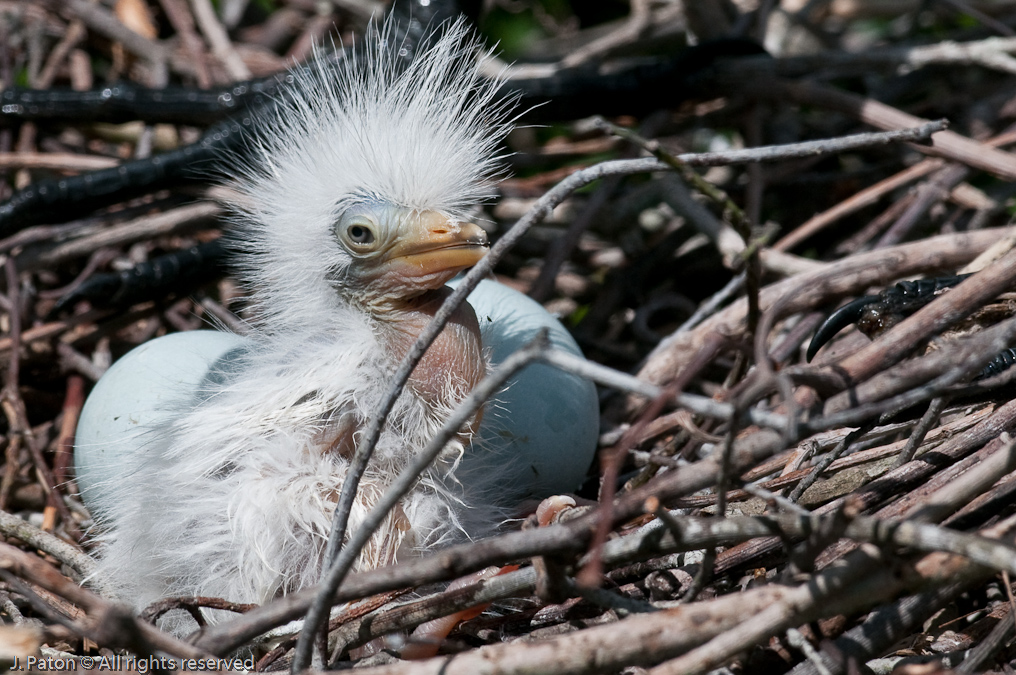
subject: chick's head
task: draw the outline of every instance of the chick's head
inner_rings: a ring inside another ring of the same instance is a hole
[[[483,52],[460,21],[447,26],[430,46],[419,51],[408,63],[390,25],[374,28],[348,58],[329,65],[323,57],[295,74],[272,112],[256,120],[251,159],[237,162],[230,172],[241,176],[233,185],[241,196],[236,207],[242,268],[261,316],[273,326],[297,326],[352,305],[377,311],[441,286],[457,272],[478,262],[486,248],[484,231],[470,222],[471,211],[491,194],[491,185],[502,169],[498,146],[510,128],[511,102],[498,100],[498,81],[480,76],[477,63]]]

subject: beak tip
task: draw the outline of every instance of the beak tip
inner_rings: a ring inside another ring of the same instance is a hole
[[[489,244],[489,239],[486,231],[479,226],[473,223],[468,222],[461,225],[461,230],[465,237],[465,244],[487,247]]]

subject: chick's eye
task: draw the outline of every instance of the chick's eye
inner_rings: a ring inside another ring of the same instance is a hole
[[[348,238],[354,243],[362,245],[372,244],[375,238],[373,232],[368,228],[362,225],[352,225],[347,230]]]

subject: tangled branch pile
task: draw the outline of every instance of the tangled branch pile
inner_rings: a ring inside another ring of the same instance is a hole
[[[1016,175],[1016,2],[829,0],[564,2],[408,0],[391,10],[371,0],[255,2],[202,0],[0,1],[0,242],[5,274],[0,304],[0,357],[4,363],[0,526],[0,659],[41,655],[73,662],[119,654],[189,658],[253,656],[259,671],[290,667],[297,630],[319,589],[310,588],[255,608],[215,598],[170,599],[136,616],[89,583],[92,519],[78,497],[71,467],[74,429],[86,392],[113,360],[155,336],[217,323],[240,328],[247,302],[221,268],[219,194],[195,166],[244,134],[243,109],[271,98],[276,75],[330,36],[353,42],[373,11],[442,18],[464,10],[486,36],[509,50],[506,90],[518,93],[542,126],[521,127],[510,137],[512,172],[487,214],[493,237],[518,240],[498,262],[497,276],[562,317],[592,363],[564,362],[539,348],[533,357],[582,372],[602,386],[601,460],[575,501],[542,526],[507,525],[503,534],[347,577],[335,596],[327,643],[314,667],[359,667],[366,673],[766,673],[919,672],[1012,672],[1016,631],[1014,513],[1016,403],[1011,400],[1016,358],[1016,228],[1009,225]],[[900,302],[909,286],[861,302],[875,317],[871,340],[852,325],[860,310],[831,325],[813,361],[805,358],[809,337],[835,307],[905,279],[972,276],[920,285],[917,310]],[[188,642],[159,631],[151,622],[178,607],[232,609],[237,618],[206,627]],[[427,651],[417,627],[459,613],[426,660],[400,658]],[[503,569],[448,588],[440,584],[493,566]]]

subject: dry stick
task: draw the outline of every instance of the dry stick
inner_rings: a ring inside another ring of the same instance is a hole
[[[391,606],[391,602],[410,591],[406,588],[400,590],[390,591],[365,598],[352,604],[336,614],[330,620],[326,629],[330,634],[348,623],[355,622],[379,609]],[[289,654],[288,662],[291,658],[291,651],[296,642],[300,630],[296,629],[289,637],[283,637],[279,631],[281,641],[273,640],[277,645],[258,660],[255,666],[255,671],[260,672],[269,670],[268,666],[278,661],[285,655]],[[283,670],[282,664],[274,670]]]
[[[870,657],[882,653],[889,647],[913,632],[913,628],[920,625],[929,617],[954,600],[978,579],[951,584],[880,606],[871,612],[862,624],[848,631],[834,641],[833,650],[827,646],[819,655],[822,664],[829,675],[841,675],[848,666],[848,658],[861,662],[867,661]],[[790,671],[790,675],[822,675],[816,664],[803,661]]]
[[[851,565],[834,568],[816,575],[807,583],[790,590],[783,598],[734,627],[716,636],[683,655],[649,670],[649,675],[689,675],[706,672],[726,662],[736,654],[759,644],[765,644],[771,636],[780,634],[793,626],[800,625],[833,613],[850,613],[870,606],[906,587],[901,580],[893,580],[872,560],[865,565],[855,561]]]
[[[871,248],[870,242],[882,233],[904,214],[917,198],[916,189],[904,195],[899,199],[895,201],[871,220],[864,227],[845,239],[835,247],[834,253],[838,255],[847,255],[855,253],[865,247]]]
[[[926,159],[855,194],[827,210],[814,216],[775,242],[771,248],[782,251],[788,251],[840,219],[863,208],[876,203],[885,194],[919,179],[929,174],[943,165],[943,161],[938,159]]]
[[[75,45],[85,37],[85,31],[83,23],[79,21],[72,21],[68,26],[61,40],[52,50],[45,66],[34,84],[35,88],[44,89],[51,86],[58,69]]]
[[[908,520],[888,519],[859,516],[850,521],[843,530],[843,537],[882,546],[898,546],[922,552],[945,552],[957,554],[992,569],[1016,574],[1016,549],[1010,544],[987,538],[981,535],[959,532],[936,525]],[[837,514],[807,515],[784,514],[771,516],[731,516],[725,519],[684,517],[675,512],[669,514],[670,527],[656,528],[660,536],[653,544],[654,554],[686,551],[710,544],[723,545],[778,533],[788,538],[801,538],[830,529],[841,516]],[[995,452],[967,486],[977,489],[1016,468],[1016,458],[1011,447]],[[632,555],[650,539],[648,531],[625,545],[624,550]],[[620,550],[613,550],[613,560],[620,559]]]
[[[679,511],[671,512],[660,510],[657,514],[659,518],[635,533],[618,538],[608,544],[605,559],[612,564],[658,555],[695,550],[711,545],[725,545],[780,533],[787,538],[801,538],[833,528],[841,515],[835,512],[754,516],[731,516],[725,519],[682,516]],[[936,525],[898,518],[857,516],[842,528],[845,537],[863,542],[912,548],[923,552],[944,551],[958,554],[997,570],[1013,571],[1016,565],[1013,545],[988,539],[981,535],[960,532]],[[960,477],[958,486],[949,486],[934,498],[941,499],[945,510],[955,509],[959,502],[967,499],[1016,467],[1016,459],[1011,448],[1000,442],[994,452],[980,465]],[[650,507],[659,502],[650,498],[645,506]]]
[[[1009,429],[1001,433],[982,448],[977,459],[970,459],[960,471],[945,472],[917,490],[918,495],[911,494],[882,510],[879,514],[891,514],[916,521],[939,522],[966,504],[974,497],[989,489],[995,482],[1014,469],[1013,462],[1013,441],[1011,435],[1011,424]]]
[[[1008,615],[1002,617],[992,630],[991,633],[970,650],[969,654],[955,670],[962,674],[975,673],[982,669],[983,665],[1004,645],[1010,641],[1016,631],[1013,620],[1016,615],[1016,609],[1013,605],[1013,597],[1008,573],[1003,571],[1003,577],[1010,603],[1010,610]]]
[[[21,327],[21,303],[20,284],[17,267],[13,259],[9,258],[5,262],[4,268],[7,291],[9,329],[11,346],[11,354],[4,383],[4,398],[17,395],[19,384],[20,350],[22,334]]]
[[[61,334],[75,326],[96,323],[112,314],[113,310],[91,310],[66,319],[44,324],[30,328],[16,337],[12,331],[10,336],[0,337],[0,354],[10,351],[11,353],[16,355],[21,344],[28,344],[40,340],[44,340]]]
[[[627,666],[644,665],[684,652],[721,631],[731,628],[746,615],[756,614],[785,596],[787,590],[775,585],[743,593],[650,613],[632,615],[620,621],[545,640],[488,645],[472,651],[415,662],[406,662],[360,670],[365,675],[584,675],[589,673],[616,672]]]
[[[927,121],[874,100],[847,93],[828,86],[807,82],[790,82],[779,80],[760,86],[750,86],[752,94],[757,96],[787,98],[800,103],[817,105],[842,111],[878,128],[895,129],[913,127]],[[1008,180],[1016,180],[1016,156],[948,130],[933,134],[930,146],[916,146],[920,151],[946,158],[991,173]]]
[[[527,567],[416,600],[392,606],[388,605],[380,608],[367,615],[344,624],[329,637],[337,641],[332,652],[333,661],[350,649],[392,632],[410,629],[434,619],[450,615],[462,610],[506,598],[532,592],[536,585],[536,570],[532,567]]]
[[[590,198],[562,235],[555,239],[548,251],[538,277],[533,283],[527,294],[536,301],[542,304],[555,289],[555,283],[559,270],[567,259],[585,231],[589,228],[595,217],[607,203],[620,183],[620,177],[612,177],[604,182]]]
[[[801,632],[795,628],[789,628],[786,633],[787,641],[789,645],[802,652],[805,656],[808,662],[812,663],[820,675],[832,675],[822,662],[821,655]]]
[[[688,166],[677,159],[662,147],[658,141],[649,141],[637,133],[598,118],[595,122],[595,127],[618,136],[640,147],[671,167],[675,171],[691,186],[723,209],[734,229],[741,238],[746,248],[744,258],[745,262],[746,288],[748,301],[747,332],[749,337],[755,334],[761,311],[759,305],[759,291],[761,283],[761,269],[757,247],[755,247],[751,221],[741,208],[735,204],[723,190],[709,182]],[[944,128],[945,123],[942,119],[940,128]]]
[[[45,493],[47,502],[46,509],[51,509],[60,516],[68,535],[75,539],[80,539],[82,535],[71,515],[70,511],[63,499],[52,473],[43,456],[39,438],[34,434],[27,416],[27,412],[23,400],[17,392],[9,392],[1,404],[12,431],[22,437],[33,461],[39,481]]]
[[[11,350],[5,375],[3,388],[0,392],[0,401],[6,402],[13,397],[18,397],[20,357],[20,347],[22,342],[20,297],[18,276],[14,261],[8,258],[4,266],[5,279],[7,287],[8,325],[10,335],[8,339]],[[5,470],[0,486],[0,510],[6,509],[18,473],[22,435],[11,429],[7,436],[8,444],[5,454]]]
[[[336,23],[334,17],[329,13],[322,14],[318,13],[304,24],[301,33],[293,42],[284,55],[284,61],[291,63],[301,63],[309,60],[312,56],[312,51],[315,46],[321,44],[326,40],[326,36]],[[374,13],[379,15],[384,11],[383,7],[375,9]],[[335,0],[334,4],[339,4],[340,0]]]
[[[61,369],[77,372],[87,377],[93,382],[97,382],[105,372],[106,368],[97,365],[87,356],[76,350],[63,341],[57,343],[57,352],[60,358]],[[61,435],[67,438],[66,444],[68,458],[73,447],[73,439],[75,426],[71,426],[65,435],[66,422],[61,427]],[[74,477],[65,474],[57,477],[61,483]],[[76,425],[79,410],[74,413],[73,425]],[[63,467],[69,467],[69,463],[65,463]],[[62,444],[57,447],[64,447]]]
[[[624,458],[644,432],[648,424],[659,416],[665,406],[671,402],[680,393],[696,374],[712,360],[721,347],[721,340],[717,339],[705,347],[695,360],[670,383],[655,396],[635,424],[625,432],[614,448],[601,453],[601,463],[602,483],[598,497],[600,514],[596,531],[591,546],[590,562],[583,566],[576,579],[579,584],[588,588],[598,587],[602,581],[602,568],[599,552],[608,538],[612,522],[611,511],[613,506],[618,476]],[[731,407],[731,418],[736,412]]]
[[[981,513],[998,512],[1002,510],[1011,503],[1013,494],[1016,490],[1016,475],[1009,474],[988,489],[941,522],[946,526],[959,527]]]
[[[0,252],[5,253],[9,252],[16,248],[50,241],[73,233],[84,226],[83,221],[73,221],[65,224],[50,226],[35,226],[27,228],[0,240]]]
[[[922,445],[927,434],[938,422],[941,415],[948,403],[949,397],[937,397],[931,401],[927,409],[919,422],[912,431],[906,442],[905,446],[891,468],[895,469],[911,461],[914,457],[918,448]]]
[[[684,333],[692,329],[713,313],[717,308],[739,292],[745,283],[746,275],[742,272],[733,278],[721,289],[704,301],[690,317],[675,330],[674,334]],[[665,340],[672,337],[668,336]]]
[[[100,248],[134,243],[158,236],[169,235],[191,230],[208,224],[223,213],[223,208],[214,202],[198,202],[150,216],[143,216],[121,224],[106,228],[94,234],[58,244],[33,253],[25,253],[18,257],[19,266],[26,271],[53,267],[68,260],[88,255]]]
[[[559,369],[589,379],[602,386],[615,388],[638,395],[643,398],[653,400],[658,398],[665,392],[664,388],[649,384],[629,374],[595,363],[561,350],[553,349],[540,354],[540,360]],[[722,420],[729,420],[735,413],[735,408],[732,404],[693,394],[681,393],[672,398],[673,404],[692,413]],[[758,409],[749,409],[744,414],[748,422],[755,425],[783,431],[788,427],[789,421],[786,416]]]
[[[228,35],[216,16],[210,0],[190,0],[194,15],[199,27],[211,46],[212,50],[226,69],[232,79],[239,81],[248,80],[253,76],[231,43]]]
[[[938,473],[927,485],[918,488],[917,494],[925,494],[955,482],[956,477],[969,467],[977,464],[977,457],[990,455],[997,449],[993,446],[981,447],[997,438],[1002,432],[1012,430],[1016,424],[1016,402],[1008,402],[969,430],[953,436],[936,448],[933,455],[923,456],[897,469],[891,470],[852,494],[850,498],[865,512],[887,501],[898,497],[907,487]],[[753,541],[724,551],[717,561],[717,573],[723,573],[745,564],[756,557],[773,551],[783,544],[777,537]],[[911,503],[905,499],[897,502],[901,507],[890,506],[877,513],[881,517],[899,517],[906,514],[906,507]],[[846,551],[835,546],[819,557],[818,564],[823,566]],[[845,498],[841,497],[817,509],[816,514],[830,513],[841,507]],[[947,462],[958,462],[942,471],[938,469]],[[982,448],[965,460],[959,461],[978,447]]]
[[[137,652],[149,653],[159,650],[175,656],[186,658],[209,658],[210,654],[135,618],[128,607],[114,604],[83,588],[61,575],[50,565],[39,558],[0,542],[0,568],[16,576],[29,581],[85,610],[91,620],[82,624],[75,624],[75,632],[100,644],[116,648],[127,648]]]
[[[881,247],[893,245],[902,241],[929,209],[935,204],[948,197],[951,191],[971,173],[969,167],[959,164],[950,164],[941,170],[931,179],[919,187],[914,200],[881,237],[874,246]]]
[[[1011,37],[1016,36],[1016,32],[1009,26],[977,8],[964,0],[938,0],[938,2],[951,7],[959,12],[973,18],[987,28],[1000,34],[1007,37]]]
[[[811,76],[820,71],[827,76],[849,73],[869,73],[873,67],[907,66],[911,68],[919,68],[933,64],[975,64],[1005,72],[1016,72],[1016,61],[1006,53],[1013,51],[1016,39],[992,37],[987,39],[965,42],[943,41],[928,45],[912,47],[892,47],[869,49],[855,52],[825,51],[814,55],[779,58],[757,57],[736,59],[728,64],[721,62],[714,67],[722,79],[729,82],[757,83],[770,81],[776,75],[790,77]]]
[[[940,471],[925,483],[878,510],[874,515],[881,519],[907,518],[931,522],[939,522],[969,502],[971,496],[984,493],[997,479],[992,466],[1002,460],[1000,453],[1010,441],[1006,440],[1013,427],[1012,406],[1006,406],[1010,409],[999,417],[1006,429],[975,452]],[[821,567],[827,566],[848,551],[849,547],[840,542],[822,552],[816,562]],[[942,457],[928,456],[923,460],[926,465],[939,464],[957,456],[955,444],[940,450]],[[880,479],[863,489],[857,496],[867,505],[871,505],[873,495],[887,492],[879,487]]]
[[[164,85],[166,79],[165,72],[169,54],[167,47],[163,44],[143,36],[128,28],[116,18],[114,14],[100,5],[86,0],[64,0],[50,3],[64,13],[68,13],[80,20],[92,30],[114,41],[122,44],[127,50],[148,61],[152,66],[155,73],[154,79]]]
[[[21,360],[21,309],[19,300],[20,296],[17,275],[17,269],[14,265],[14,261],[8,258],[4,265],[4,276],[7,283],[7,319],[10,335],[7,339],[9,343],[11,352],[7,365],[7,371],[4,377],[3,389],[0,393],[0,400],[6,401],[9,395],[17,395],[18,377]],[[17,477],[18,464],[20,460],[21,438],[20,434],[8,433],[3,479],[0,483],[0,510],[7,508],[7,502],[14,487],[14,481]]]
[[[890,444],[856,452],[835,461],[825,470],[829,474],[898,455],[909,440],[900,440]],[[748,495],[750,486],[768,490],[778,490],[792,486],[804,477],[815,471],[815,467],[801,468],[797,467],[779,477],[759,483],[746,484],[741,491],[732,491],[730,499],[745,499]],[[981,411],[970,414],[936,429],[931,432],[929,442],[931,448],[945,440],[964,432],[979,422],[990,414],[990,409],[986,408]],[[700,508],[712,505],[716,500],[715,495],[699,495],[675,500],[673,506],[679,508]],[[741,480],[752,480],[758,477],[772,473],[778,467],[762,465],[743,476]],[[898,431],[906,431],[901,427],[891,426]],[[781,458],[781,463],[785,462],[787,458]],[[801,461],[807,458],[802,456]]]
[[[528,295],[538,302],[544,302],[553,290],[558,271],[571,254],[584,232],[589,228],[597,214],[601,211],[621,183],[623,176],[618,176],[605,180],[596,190],[562,235],[551,244],[537,278],[529,289]],[[643,134],[650,136],[655,135],[663,120],[663,116],[649,118],[643,125]],[[624,151],[623,158],[630,158],[638,153],[638,149],[629,148]]]
[[[138,614],[140,619],[151,624],[156,624],[160,617],[171,610],[183,608],[192,613],[197,618],[202,616],[196,610],[200,608],[207,608],[242,613],[249,612],[260,605],[254,604],[232,602],[219,598],[200,596],[167,597],[156,601],[148,606]],[[197,620],[203,624],[203,617]]]
[[[917,625],[966,589],[968,584],[959,583],[905,599],[876,611],[859,627],[850,631],[836,641],[837,648],[862,660],[882,652],[909,632],[910,627]],[[952,510],[964,502],[970,507],[969,496],[989,485],[996,476],[990,473],[980,475],[965,473],[956,482],[956,472],[951,468],[920,488],[919,492],[940,493],[938,500],[946,502],[932,509],[924,507],[923,514],[935,516]],[[914,500],[918,505],[898,507],[899,502],[883,509],[875,516],[879,518],[898,518],[909,511],[912,515],[920,515],[920,500]],[[991,458],[991,451],[995,450],[994,462],[998,460],[997,449],[989,446],[959,463],[979,468],[978,456]],[[824,664],[837,674],[843,672],[843,660],[825,655]],[[985,536],[998,537],[1009,528],[1004,521],[985,530]],[[803,665],[793,670],[793,675],[816,675],[815,670]],[[997,438],[990,446],[1002,447],[1004,443]],[[832,557],[823,553],[827,561]],[[904,499],[909,500],[913,492]]]
[[[30,546],[48,554],[70,567],[83,578],[89,578],[95,573],[96,565],[92,558],[73,545],[69,544],[52,534],[42,530],[14,515],[0,511],[0,532],[3,536],[15,538]],[[97,587],[95,589],[103,595],[107,595],[107,590]],[[94,583],[94,579],[86,583]]]
[[[563,69],[573,68],[593,60],[600,62],[604,61],[610,52],[626,45],[634,45],[651,27],[653,22],[652,12],[648,0],[633,0],[630,4],[631,8],[628,18],[620,27],[573,49],[561,59],[560,64]]]
[[[33,437],[31,427],[19,389],[19,378],[20,346],[22,339],[20,311],[21,307],[20,282],[16,265],[13,259],[8,258],[5,267],[5,276],[8,289],[10,336],[12,347],[9,364],[0,403],[8,420],[11,432],[9,449],[17,449],[22,441],[27,446],[49,503],[60,515],[68,532],[75,536],[80,535],[67,507],[60,494],[56,492],[53,478],[39,448],[37,439]],[[0,503],[5,505],[11,491],[17,467],[17,454],[8,451],[6,470],[0,492]]]
[[[742,486],[743,492],[763,500],[771,507],[779,507],[788,512],[799,515],[809,516],[811,512],[778,493],[772,492],[768,490],[756,483],[747,483]],[[727,497],[731,497],[734,493],[733,492]]]
[[[53,445],[54,449],[54,477],[59,487],[64,488],[74,477],[71,468],[73,461],[74,438],[78,421],[85,399],[83,378],[78,375],[70,374],[67,379],[66,391],[61,412],[61,421],[58,434]],[[63,360],[65,351],[59,348],[64,347],[85,359],[92,370],[96,370],[91,361],[66,344],[61,342],[58,346],[58,350]]]
[[[926,479],[934,473],[939,473],[928,485],[937,485],[940,476],[942,482],[947,482],[963,471],[969,462],[977,463],[975,459],[959,460],[1007,430],[1011,430],[1016,422],[1016,403],[1010,402],[998,409],[970,429],[951,437],[936,448],[934,454],[921,457],[897,469],[891,470],[852,494],[851,499],[859,502],[861,509],[867,511],[899,495],[909,486]],[[760,540],[725,551],[717,562],[718,570],[725,572],[748,562],[756,556],[773,551],[782,544],[779,540],[771,538],[767,540]],[[826,513],[839,508],[845,498],[840,498],[817,509],[816,513]],[[819,562],[827,562],[844,551],[838,549],[828,555],[824,554]],[[883,511],[879,515],[902,515],[902,511]],[[942,471],[938,471],[942,465],[951,462],[958,462]],[[983,449],[974,454],[990,454],[992,448]],[[918,494],[923,494],[924,487],[918,489]]]
[[[804,492],[815,483],[831,464],[835,461],[859,438],[873,429],[878,420],[872,420],[849,433],[837,444],[833,450],[825,454],[810,473],[802,478],[787,497],[791,502],[796,503],[800,500]]]
[[[189,54],[194,67],[198,88],[207,89],[213,84],[204,55],[204,47],[195,30],[193,17],[181,0],[159,0],[160,5],[179,36],[182,43]]]
[[[886,193],[920,179],[942,167],[944,163],[942,159],[928,158],[857,193],[827,210],[813,217],[773,244],[775,250],[788,251],[843,217],[876,203]],[[986,141],[986,146],[999,147],[1014,142],[1013,131],[1006,131]]]
[[[61,171],[89,171],[113,167],[120,164],[119,160],[108,157],[62,153],[14,152],[0,152],[0,170],[21,169],[43,169]]]

